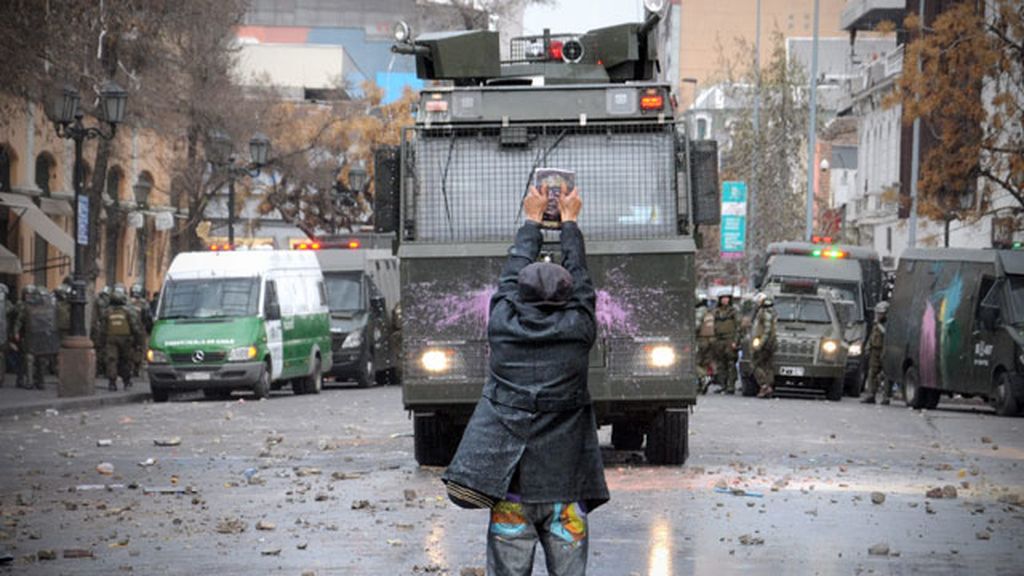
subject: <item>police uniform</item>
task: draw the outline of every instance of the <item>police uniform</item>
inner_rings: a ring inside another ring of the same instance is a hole
[[[766,296],[756,312],[752,328],[752,359],[753,375],[759,387],[758,397],[768,397],[773,393],[774,381],[774,353],[776,345],[776,316],[771,298]]]
[[[137,284],[132,286],[130,294],[130,305],[136,310],[143,328],[143,336],[140,344],[135,347],[134,352],[132,366],[132,372],[134,376],[140,376],[143,364],[146,345],[149,335],[152,330],[153,324],[152,315],[150,311],[149,302],[145,299],[143,290],[141,286]]]
[[[875,404],[876,394],[881,383],[882,398],[879,402],[883,405],[889,405],[891,391],[882,370],[882,358],[884,347],[886,313],[888,308],[887,303],[883,302],[876,306],[876,315],[875,322],[868,340],[868,363],[869,367],[866,384],[866,393],[861,403]]]
[[[21,353],[18,381],[18,387],[44,389],[43,373],[44,365],[59,351],[59,337],[57,331],[57,321],[56,308],[53,301],[49,296],[30,285],[23,290],[23,299],[16,307],[13,332],[16,336],[17,345]]]
[[[126,390],[132,387],[131,379],[136,347],[140,347],[144,336],[142,324],[134,307],[128,304],[122,288],[115,288],[108,306],[105,310],[100,323],[100,332],[104,345],[106,370],[109,381],[109,390],[117,391],[117,376],[121,376]]]
[[[714,370],[713,366],[714,331],[714,316],[711,311],[705,309],[697,332],[697,364],[698,376],[701,378],[700,393],[705,394],[710,383]]]
[[[736,363],[738,356],[739,322],[737,310],[731,303],[727,304],[722,303],[724,297],[720,297],[718,305],[714,311],[714,357],[715,375],[724,392],[731,395],[735,392],[736,376]]]
[[[102,328],[102,320],[109,306],[110,292],[110,287],[108,286],[103,288],[97,296],[94,305],[94,309],[92,329],[90,333],[96,354],[97,359],[101,359],[105,358],[106,345],[104,339],[104,334]],[[96,376],[101,376],[105,374],[106,370],[105,362],[99,360],[96,364]]]

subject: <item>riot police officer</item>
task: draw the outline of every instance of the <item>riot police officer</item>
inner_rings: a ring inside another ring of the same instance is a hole
[[[734,394],[736,381],[736,362],[738,358],[739,328],[738,312],[732,302],[732,294],[723,294],[718,297],[718,304],[714,311],[714,356],[715,376],[718,380],[724,394]]]
[[[774,310],[772,296],[761,293],[757,299],[758,305],[753,321],[751,334],[752,338],[751,342],[753,375],[759,387],[758,397],[770,397],[774,390],[774,353],[776,345],[776,315]]]
[[[97,295],[94,305],[93,326],[90,334],[93,341],[97,359],[96,366],[96,377],[106,374],[106,366],[104,361],[106,346],[103,332],[101,328],[101,321],[104,316],[109,305],[110,297],[110,286],[104,286]]]
[[[117,391],[117,377],[121,376],[125,390],[130,390],[135,348],[142,346],[144,334],[142,325],[137,312],[128,302],[128,295],[123,285],[116,283],[110,294],[110,302],[99,322],[99,333],[105,345],[105,362],[110,391]]]
[[[700,394],[706,394],[711,382],[714,371],[713,361],[714,351],[714,319],[713,312],[709,308],[708,300],[698,298],[697,311],[698,320],[697,331],[697,371],[699,379],[699,390]]]
[[[130,297],[130,305],[135,308],[136,312],[139,316],[144,332],[141,345],[137,346],[134,352],[132,368],[134,377],[140,375],[145,353],[146,343],[153,326],[153,320],[148,301],[146,300],[144,291],[141,284],[136,283],[131,286],[129,293]]]
[[[870,404],[875,404],[879,385],[881,385],[881,405],[889,405],[891,391],[882,369],[882,356],[884,348],[885,326],[887,311],[889,306],[888,302],[883,301],[878,303],[875,308],[875,321],[868,342],[868,363],[869,369],[867,377],[865,396],[861,399],[861,403]]]
[[[18,387],[44,389],[43,368],[59,351],[59,340],[57,330],[57,317],[55,303],[47,293],[30,284],[23,288],[21,301],[16,308],[14,327],[15,341],[21,353],[21,360],[18,377]]]

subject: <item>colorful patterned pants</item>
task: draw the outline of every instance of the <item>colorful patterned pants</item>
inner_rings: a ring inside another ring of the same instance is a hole
[[[543,548],[547,569],[550,576],[585,576],[588,552],[588,535],[587,516],[582,503],[525,504],[504,499],[492,509],[488,532],[487,559],[487,575],[492,576],[529,576],[532,572],[536,545],[539,541]]]

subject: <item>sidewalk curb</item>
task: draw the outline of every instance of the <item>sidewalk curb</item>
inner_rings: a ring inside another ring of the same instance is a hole
[[[78,398],[56,398],[29,404],[10,406],[0,406],[0,417],[17,416],[44,412],[48,409],[55,409],[59,411],[74,411],[95,409],[101,407],[143,402],[151,398],[151,394],[147,392],[125,393],[114,396],[106,396],[100,391],[97,395]]]

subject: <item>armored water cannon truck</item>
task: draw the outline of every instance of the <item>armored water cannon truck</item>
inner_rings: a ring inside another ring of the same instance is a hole
[[[681,464],[687,456],[688,411],[696,401],[693,312],[695,225],[718,223],[717,149],[713,141],[688,142],[667,85],[657,79],[656,36],[660,13],[650,11],[645,22],[608,27],[580,34],[546,34],[511,39],[510,60],[500,61],[497,34],[486,30],[412,36],[407,26],[397,26],[395,52],[415,55],[419,77],[435,83],[421,91],[415,125],[404,131],[399,155],[378,155],[377,176],[391,178],[400,192],[396,200],[385,185],[377,187],[378,222],[392,222],[397,229],[403,317],[403,402],[414,418],[415,457],[423,465],[446,465],[454,453],[488,374],[487,326],[490,299],[516,230],[523,222],[521,204],[536,169],[545,167],[572,170],[585,205],[578,221],[586,239],[588,267],[597,292],[598,340],[590,354],[588,384],[600,425],[610,425],[616,449],[644,450],[650,463]],[[560,261],[558,231],[547,231],[542,257]]]

